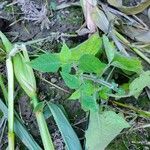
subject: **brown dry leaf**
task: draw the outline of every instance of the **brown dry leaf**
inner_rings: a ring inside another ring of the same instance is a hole
[[[126,35],[132,39],[137,41],[140,42],[146,43],[150,43],[150,30],[144,30],[137,28],[135,28],[131,26],[125,26],[124,24],[123,29],[125,31],[123,31]]]
[[[118,8],[120,10],[128,15],[134,15],[139,13],[143,11],[148,7],[150,6],[150,0],[142,0],[142,2],[135,6],[127,7],[122,5],[122,0],[107,0],[108,3],[113,6]]]
[[[109,22],[106,16],[102,10],[100,10],[96,5],[93,9],[92,16],[92,18],[96,25],[105,33],[109,32],[108,31],[109,26]]]
[[[81,5],[83,9],[84,14],[87,26],[87,28],[88,28],[90,33],[94,33],[96,30],[96,26],[92,19],[91,14],[91,13],[96,5],[97,5],[97,1],[95,0],[81,0]]]

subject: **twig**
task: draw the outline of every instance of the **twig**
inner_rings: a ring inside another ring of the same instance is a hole
[[[70,94],[70,92],[62,88],[57,85],[52,83],[44,78],[40,77],[40,79],[44,81],[54,87],[66,93]]]

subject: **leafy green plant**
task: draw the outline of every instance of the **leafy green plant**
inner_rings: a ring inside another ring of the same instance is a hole
[[[90,149],[97,149],[100,147],[103,149],[118,135],[123,128],[129,127],[129,125],[123,118],[123,117],[108,109],[106,105],[103,106],[103,101],[107,102],[109,99],[109,97],[122,98],[124,97],[135,96],[136,93],[140,93],[144,87],[149,86],[149,82],[148,84],[140,83],[143,85],[139,89],[135,80],[141,81],[145,75],[147,80],[150,80],[148,73],[144,72],[140,60],[134,57],[126,57],[117,51],[117,50],[113,43],[109,41],[108,37],[104,35],[102,38],[98,37],[98,33],[92,35],[88,40],[74,48],[69,49],[64,42],[60,53],[39,55],[40,56],[29,63],[34,69],[44,72],[52,72],[60,70],[60,74],[62,77],[65,83],[70,89],[74,89],[76,91],[68,98],[74,100],[78,99],[84,111],[89,112],[90,117],[88,129],[86,133],[86,147]],[[114,68],[120,69],[122,72],[122,74],[129,74],[136,76],[140,75],[140,77],[131,82],[130,87],[128,90],[123,89],[121,86],[114,82],[114,79],[109,76]],[[90,147],[91,143],[90,137],[91,131],[95,131],[96,135],[93,134],[93,139],[95,139]],[[56,61],[60,63],[54,66],[52,60],[56,58],[57,57]],[[107,126],[107,121],[116,123],[108,126]],[[105,60],[105,55],[107,56],[108,64]],[[46,59],[47,59],[46,63],[41,63]],[[107,135],[111,135],[107,141]],[[91,42],[91,41],[95,38],[95,42]],[[104,47],[104,51],[102,51],[102,47]],[[45,71],[42,70],[46,67]],[[119,122],[115,122],[116,119]],[[87,48],[86,46],[90,46]],[[103,110],[102,108],[106,108]]]
[[[24,45],[20,46],[17,45],[13,47],[13,46],[11,43],[2,32],[0,32],[0,36],[4,47],[5,47],[5,50],[8,54],[7,64],[8,76],[8,127],[9,133],[8,131],[9,144],[9,148],[10,150],[15,148],[14,139],[14,99],[13,94],[14,90],[13,88],[14,80],[13,78],[14,74],[15,71],[15,75],[20,85],[31,99],[32,99],[33,106],[35,109],[38,105],[39,104],[36,92],[36,84],[35,79],[32,68],[25,63],[28,61],[29,61],[29,59],[27,51]],[[53,150],[54,148],[47,126],[43,113],[41,110],[37,110],[35,113],[39,127],[41,136],[43,143],[45,149],[48,149]],[[19,52],[18,54],[19,49],[23,51],[23,53]],[[13,59],[13,63],[12,61]],[[18,70],[19,68],[19,72]]]

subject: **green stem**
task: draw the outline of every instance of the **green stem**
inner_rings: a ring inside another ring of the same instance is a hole
[[[13,66],[11,58],[9,57],[6,61],[7,70],[8,86],[8,146],[9,148],[7,149],[11,150],[14,150],[15,146],[14,139],[14,81]]]
[[[37,110],[35,113],[35,114],[37,121],[39,127],[40,133],[44,147],[45,150],[54,150],[54,148],[51,137],[49,133],[49,132],[44,116],[42,111],[41,110]],[[35,98],[32,98],[32,100],[34,108],[36,108],[38,104],[38,100],[37,97],[33,97]]]

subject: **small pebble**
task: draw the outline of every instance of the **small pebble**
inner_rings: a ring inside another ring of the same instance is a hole
[[[57,79],[55,78],[51,78],[51,82],[54,83],[58,82],[57,81]]]

